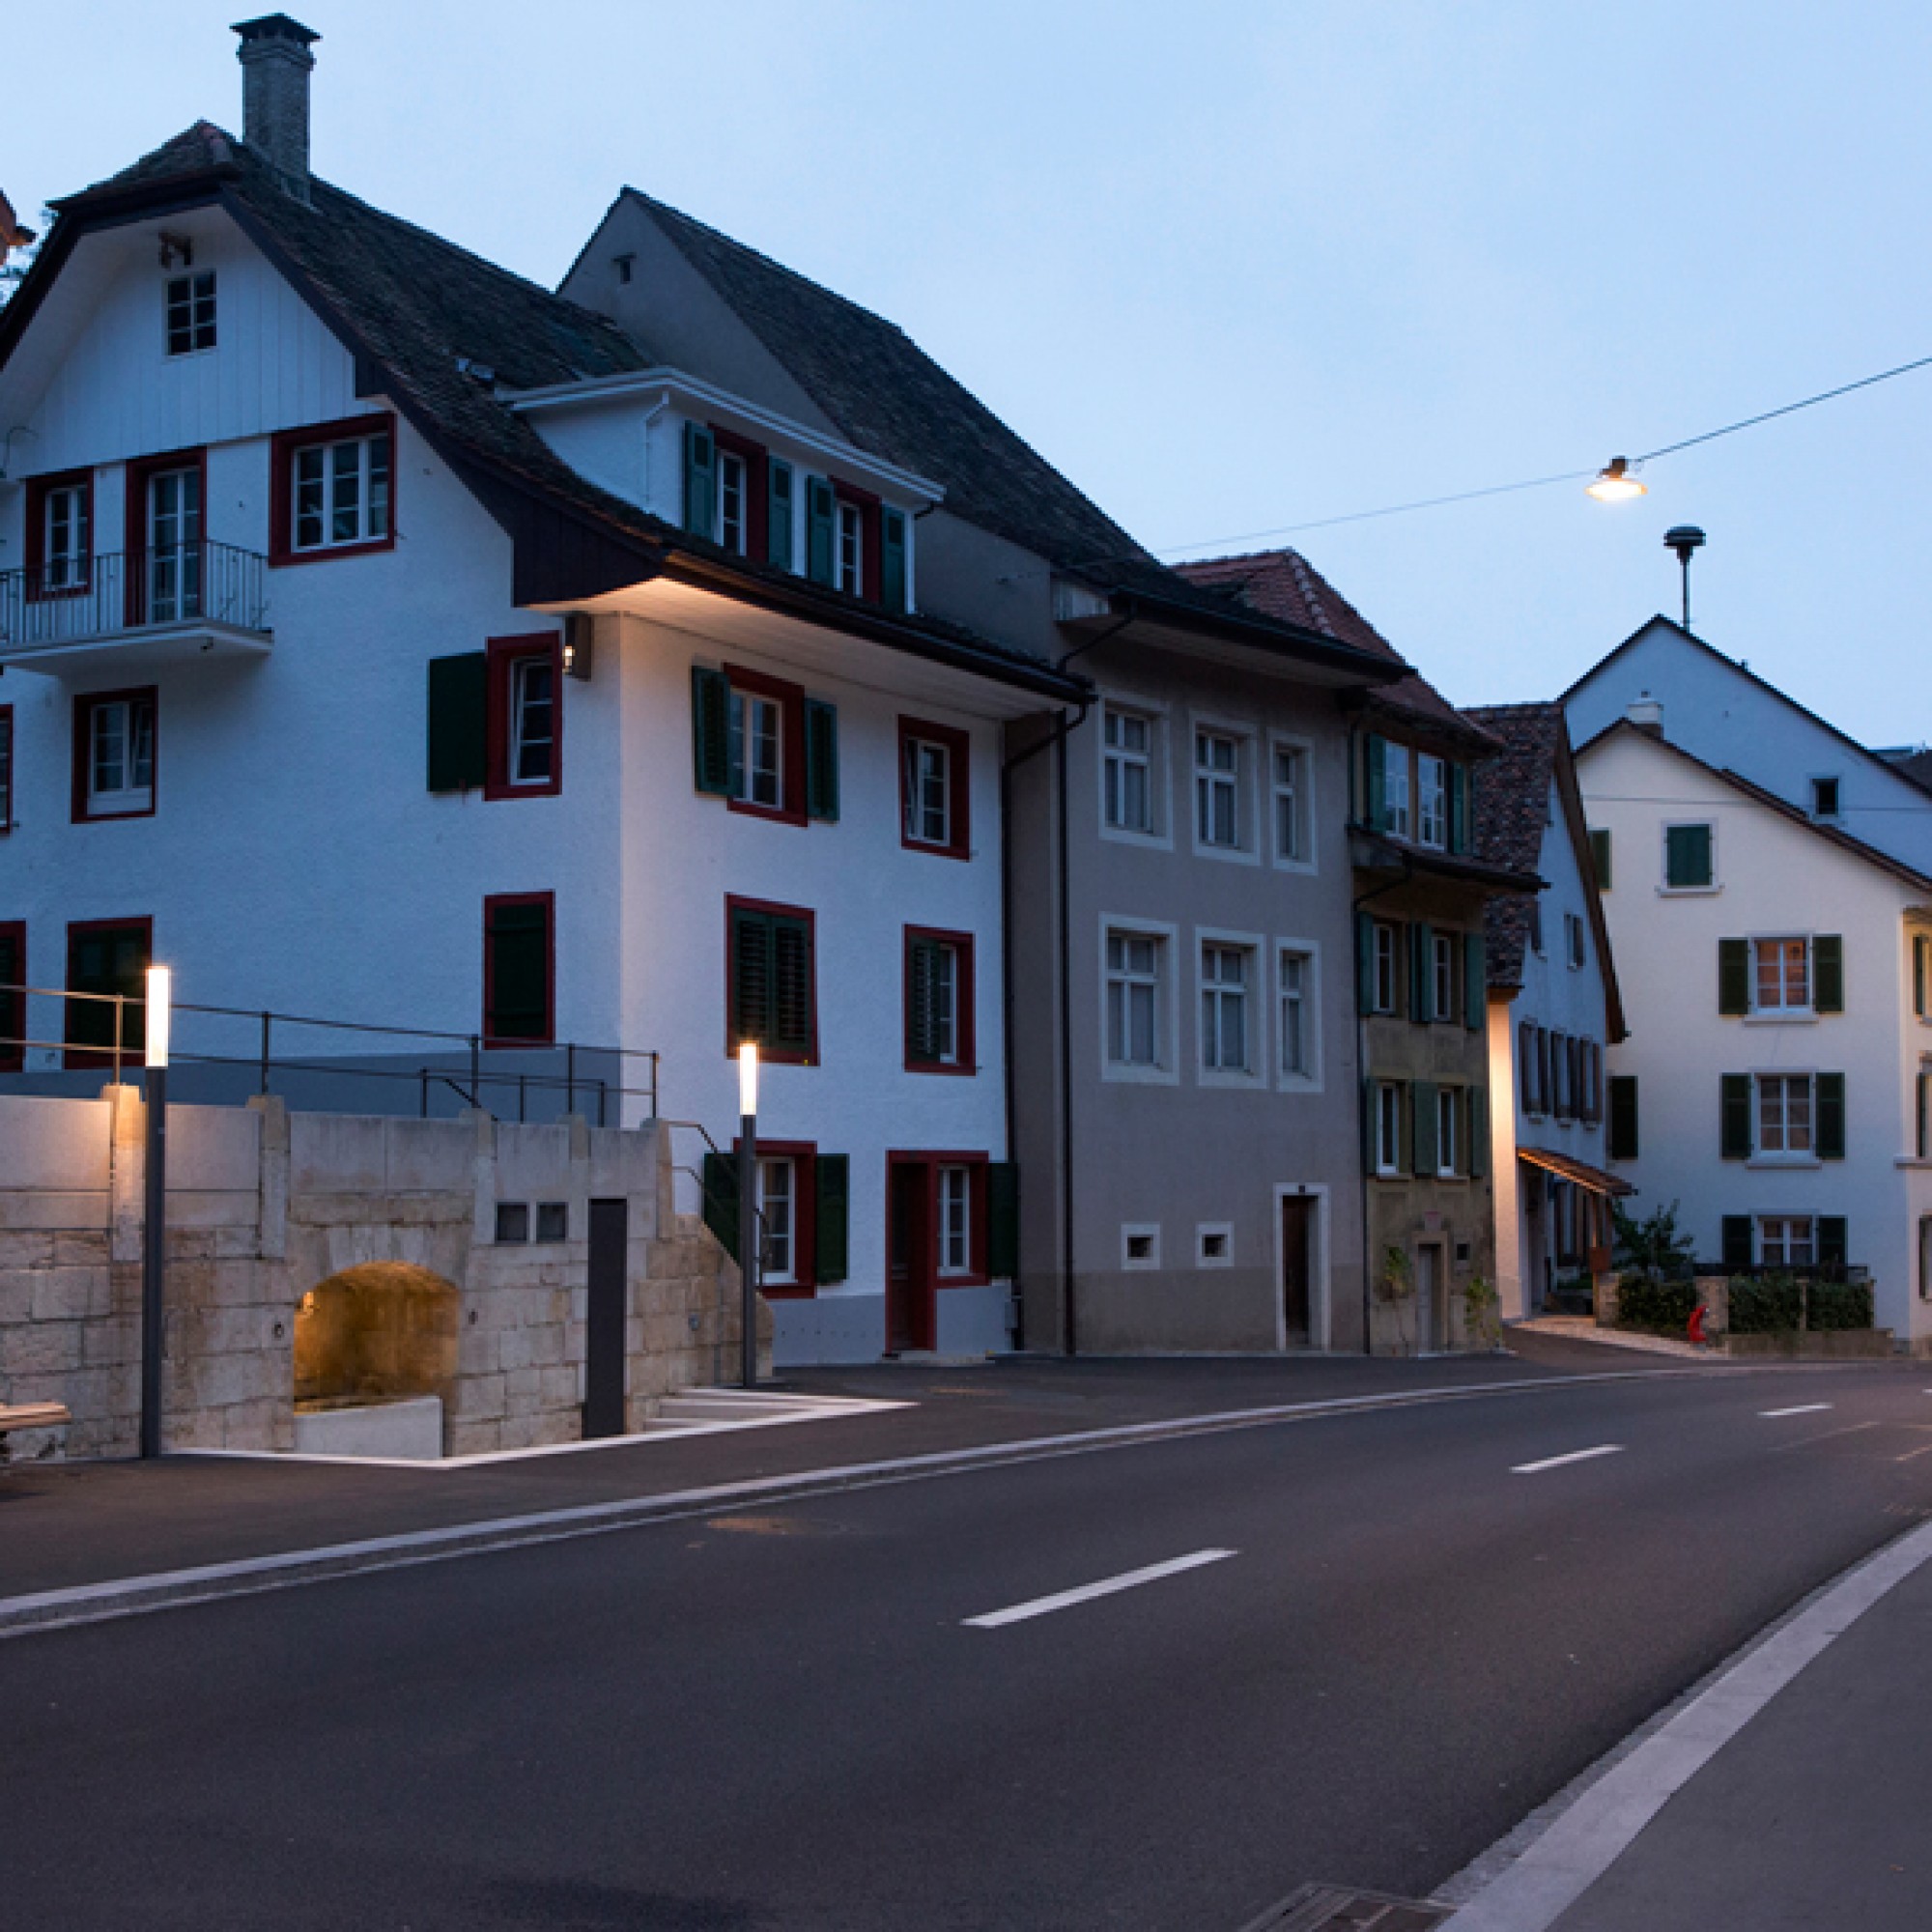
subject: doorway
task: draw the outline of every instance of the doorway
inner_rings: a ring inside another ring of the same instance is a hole
[[[1312,1337],[1312,1244],[1315,1202],[1307,1195],[1283,1195],[1279,1199],[1284,1347],[1293,1349],[1309,1347]]]
[[[930,1216],[932,1169],[923,1159],[888,1157],[888,1219],[887,1353],[933,1350],[936,1326],[935,1285],[933,1275],[934,1248]]]
[[[130,561],[127,584],[131,623],[171,623],[194,619],[202,614],[204,477],[200,460],[157,459],[129,467],[130,521],[139,557]]]
[[[1416,1297],[1418,1331],[1418,1353],[1442,1352],[1450,1347],[1447,1271],[1443,1247],[1439,1243],[1426,1242],[1418,1246],[1416,1261]]]
[[[628,1203],[622,1198],[589,1202],[587,1294],[582,1437],[587,1440],[626,1434],[626,1370]]]

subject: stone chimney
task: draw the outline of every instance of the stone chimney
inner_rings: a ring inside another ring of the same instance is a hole
[[[1626,719],[1637,729],[1657,738],[1662,738],[1663,705],[1646,691],[1627,708]]]
[[[305,202],[309,199],[310,73],[316,62],[309,46],[321,37],[284,14],[273,14],[235,25],[242,43],[237,53],[243,71],[243,139],[247,147],[275,169],[290,191]]]

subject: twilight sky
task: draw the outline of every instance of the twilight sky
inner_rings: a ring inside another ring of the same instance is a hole
[[[1932,10],[1892,0],[1828,8],[1732,0],[1633,0],[1594,9],[1531,0],[980,0],[968,7],[868,0],[719,0],[700,8],[625,0],[301,0],[295,14],[319,31],[314,164],[341,186],[552,285],[621,184],[630,181],[894,319],[1149,546],[1170,555],[1256,547],[1276,527],[1631,455],[1932,352],[1932,251],[1926,248]],[[1455,700],[1551,696],[1655,610],[1676,611],[1677,568],[1660,539],[1678,521],[1709,531],[1692,594],[1698,631],[1868,743],[1932,738],[1932,700],[1918,676],[1931,559],[1924,513],[1932,370],[1650,467],[1643,502],[1606,510],[1571,486],[1295,535],[1293,540]],[[12,10],[0,181],[32,226],[43,200],[102,177],[201,116],[240,129],[231,5],[92,0]]]

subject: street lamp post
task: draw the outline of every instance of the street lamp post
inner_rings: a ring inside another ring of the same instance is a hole
[[[741,1386],[752,1390],[757,1383],[756,1298],[759,1273],[760,1243],[756,1185],[756,1130],[758,1054],[756,1042],[747,1039],[739,1045],[739,1068],[741,1114],[738,1170],[739,1249],[742,1289]]]
[[[146,1118],[144,1176],[145,1201],[141,1325],[142,1340],[139,1448],[142,1459],[156,1459],[162,1452],[165,1252],[166,1083],[171,1025],[171,974],[167,967],[152,966],[147,971],[144,1039]]]

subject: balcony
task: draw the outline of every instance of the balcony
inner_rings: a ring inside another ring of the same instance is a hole
[[[164,549],[107,554],[0,573],[0,667],[65,676],[88,675],[104,668],[135,670],[205,658],[263,656],[273,641],[266,622],[266,559],[260,554],[210,540]]]

